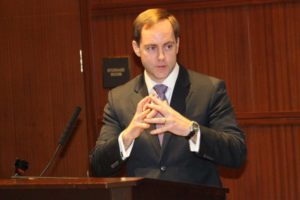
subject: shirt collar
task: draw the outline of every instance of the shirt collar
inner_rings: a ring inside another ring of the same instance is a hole
[[[176,63],[174,69],[172,71],[168,76],[161,84],[167,85],[168,89],[167,93],[169,93],[169,91],[172,95],[175,85],[179,72],[179,67],[178,63]],[[144,70],[144,74],[146,86],[147,86],[148,92],[150,95],[153,91],[153,87],[157,84],[159,84],[151,79],[146,70]]]

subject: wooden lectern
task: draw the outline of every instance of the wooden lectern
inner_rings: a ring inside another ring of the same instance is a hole
[[[57,177],[53,178],[49,177],[45,178],[41,177],[20,177],[22,178],[0,179],[0,199],[3,200],[161,200],[191,200],[195,199],[200,200],[224,200],[229,189],[190,184],[143,178],[60,178]]]

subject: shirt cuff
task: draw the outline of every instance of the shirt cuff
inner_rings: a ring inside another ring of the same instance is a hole
[[[123,131],[119,136],[118,139],[119,146],[120,150],[120,154],[122,159],[123,160],[127,159],[130,155],[133,147],[134,141],[133,141],[126,151],[122,138]]]
[[[196,136],[196,143],[194,143],[192,139],[193,137],[190,139],[189,140],[190,151],[198,153],[200,150],[200,144],[201,136],[201,132],[200,130],[196,133],[195,138]]]

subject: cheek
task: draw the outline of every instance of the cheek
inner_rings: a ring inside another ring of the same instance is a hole
[[[143,54],[141,54],[141,58],[140,56],[142,64],[147,67],[147,66],[152,65],[153,61],[154,63],[154,58],[153,58],[150,56],[146,56]]]

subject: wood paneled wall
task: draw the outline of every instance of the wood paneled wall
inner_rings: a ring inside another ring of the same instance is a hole
[[[243,127],[247,134],[248,156],[246,165],[242,168],[238,170],[221,168],[221,172],[224,186],[230,188],[229,199],[236,199],[251,200],[249,199],[266,200],[270,199],[278,200],[287,199],[292,200],[296,200],[300,198],[300,192],[299,194],[300,184],[299,174],[300,170],[299,155],[300,125],[277,125],[264,126],[254,125],[247,127]]]
[[[245,166],[240,169],[234,169],[220,168],[224,186],[230,189],[229,199],[279,199],[295,200],[300,198],[300,170],[299,166],[300,126],[300,85],[298,79],[300,72],[300,1],[268,0],[258,0],[248,1],[244,0],[218,1],[175,1],[168,0],[151,2],[130,0],[125,1],[117,0],[112,1],[98,0],[92,0],[92,29],[93,49],[95,102],[94,106],[96,110],[97,130],[101,128],[102,113],[106,100],[107,90],[102,89],[102,57],[131,55],[131,71],[133,76],[143,71],[132,52],[131,44],[132,21],[140,11],[153,7],[163,7],[168,9],[176,15],[181,25],[181,37],[179,61],[188,68],[224,79],[236,111],[239,122],[247,134],[248,158]]]
[[[2,0],[0,4],[0,77],[1,81],[0,88],[1,94],[0,117],[0,178],[14,176],[14,164],[16,157],[29,161],[29,168],[25,175],[39,175],[50,159],[55,150],[59,139],[64,130],[67,123],[71,116],[75,106],[79,106],[83,109],[73,136],[63,152],[58,158],[56,164],[44,175],[49,176],[85,176],[88,168],[88,151],[86,131],[86,118],[83,76],[80,71],[79,52],[81,45],[80,11],[79,0],[64,0],[42,1],[30,0],[26,1],[8,0]]]
[[[240,169],[220,168],[224,186],[230,189],[229,199],[286,199],[293,200],[300,199],[300,149],[300,86],[297,81],[300,74],[300,3],[296,0],[210,0],[155,0],[151,1],[129,0],[92,0],[91,21],[92,41],[88,41],[88,30],[80,30],[80,3],[85,1],[58,0],[43,2],[31,0],[24,3],[15,0],[1,2],[0,13],[0,43],[1,47],[0,60],[1,97],[0,134],[0,177],[8,177],[13,174],[13,164],[16,157],[27,159],[31,164],[27,175],[38,175],[52,155],[59,137],[75,106],[79,104],[83,109],[78,126],[66,152],[49,174],[56,176],[84,176],[87,169],[88,153],[97,137],[97,133],[90,138],[88,134],[94,129],[92,124],[96,124],[96,133],[100,129],[107,92],[102,86],[102,58],[114,56],[130,56],[132,77],[143,71],[131,48],[132,21],[140,11],[150,7],[162,7],[170,9],[177,17],[181,25],[181,39],[179,61],[188,68],[224,79],[241,125],[247,134],[248,156],[246,164]],[[85,77],[80,71],[78,51],[83,45],[91,48],[93,65],[85,66]],[[87,104],[89,112],[85,112]],[[81,41],[84,34],[85,42]]]

